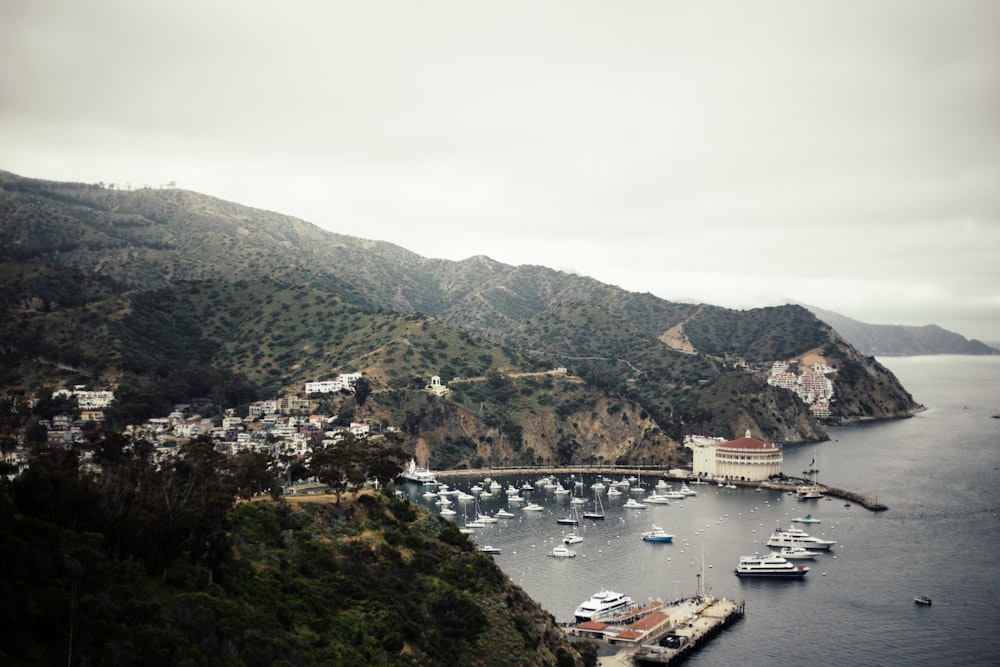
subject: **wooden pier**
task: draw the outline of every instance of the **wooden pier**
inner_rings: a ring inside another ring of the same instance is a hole
[[[741,601],[719,600],[708,601],[688,622],[665,633],[660,637],[658,645],[643,644],[631,657],[632,663],[640,667],[678,664],[713,638],[721,631],[744,615],[745,602]]]

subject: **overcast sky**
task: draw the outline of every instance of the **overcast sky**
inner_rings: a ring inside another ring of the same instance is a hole
[[[5,0],[0,3],[0,169],[44,179],[177,186],[301,218],[332,231],[395,243],[422,255],[456,260],[480,254],[511,264],[537,264],[584,274],[629,290],[743,309],[798,300],[871,323],[943,326],[967,337],[1000,342],[1000,2],[891,0],[816,2],[608,1],[263,1]]]

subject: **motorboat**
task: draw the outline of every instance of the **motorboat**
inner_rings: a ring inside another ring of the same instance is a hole
[[[574,526],[579,524],[579,519],[575,516],[568,516],[564,517],[560,517],[556,520],[558,524],[567,525],[574,525]]]
[[[498,518],[513,518],[517,515],[502,508],[496,511],[494,516]]]
[[[770,547],[801,547],[809,549],[829,550],[836,542],[811,536],[797,528],[791,527],[786,530],[778,528],[773,532],[765,544]]]
[[[821,551],[813,551],[806,549],[803,547],[785,547],[777,554],[789,560],[813,560],[816,556],[821,555]]]
[[[809,524],[820,523],[820,520],[812,517],[811,514],[807,514],[803,517],[792,518],[792,522],[803,523]]]
[[[577,556],[576,552],[562,545],[556,545],[547,555],[549,556],[563,558],[573,558]]]
[[[479,548],[479,551],[491,555],[497,555],[501,554],[501,550],[499,547],[495,547],[490,545],[486,545]]]
[[[915,604],[929,606],[933,603],[930,597],[923,595],[919,595],[914,597]]]
[[[582,603],[576,608],[574,614],[576,622],[596,621],[609,615],[633,607],[633,601],[629,596],[609,590],[602,590],[592,595],[590,599]]]
[[[696,496],[697,492],[691,489],[687,484],[688,483],[683,483],[679,491],[682,495],[687,496]]]
[[[531,512],[543,511],[544,507],[536,503],[529,503],[522,507],[522,511]]]
[[[526,499],[521,496],[516,492],[508,496],[508,502],[522,502]]]
[[[563,537],[563,543],[568,545],[573,544],[579,543],[583,541],[583,537],[575,531]]]
[[[453,516],[457,514],[457,512],[449,507],[445,506],[441,508],[440,513],[443,516]]]
[[[810,568],[800,564],[795,564],[783,557],[772,553],[767,555],[741,556],[734,572],[738,577],[800,578],[806,575]]]
[[[655,492],[642,499],[644,503],[667,505],[670,501],[670,499],[667,495]]]
[[[570,502],[573,505],[582,505],[587,503],[587,499],[580,497],[573,497]]]
[[[402,473],[404,480],[424,485],[435,485],[438,483],[433,473],[426,468],[418,466],[414,458],[412,458],[409,464]]]
[[[629,498],[623,505],[624,508],[635,509],[644,509],[645,505],[641,502],[638,501],[633,498]]]
[[[672,542],[673,536],[665,531],[662,527],[653,524],[651,531],[642,532],[642,540],[647,542],[668,543]]]

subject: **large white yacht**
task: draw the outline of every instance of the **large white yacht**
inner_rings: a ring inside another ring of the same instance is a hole
[[[425,485],[434,485],[438,483],[433,473],[426,468],[421,467],[417,465],[415,459],[411,458],[409,466],[403,471],[402,476],[405,480]]]
[[[809,570],[808,566],[793,563],[783,557],[771,553],[767,555],[741,556],[734,572],[738,577],[755,577],[794,578],[803,577]]]
[[[786,530],[778,528],[773,532],[765,544],[770,547],[801,547],[809,549],[829,550],[835,543],[835,541],[826,540],[811,536],[800,529],[791,527]]]
[[[577,622],[594,621],[613,613],[629,608],[634,604],[629,596],[608,590],[603,590],[596,593],[588,600],[580,604],[576,609],[574,613]]]

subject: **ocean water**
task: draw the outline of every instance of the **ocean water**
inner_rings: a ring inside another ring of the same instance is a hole
[[[1000,665],[1000,418],[1000,358],[995,357],[938,356],[879,359],[927,409],[910,419],[832,429],[828,442],[786,448],[783,470],[796,475],[816,464],[819,482],[877,497],[890,510],[876,513],[838,499],[804,501],[773,491],[693,486],[699,496],[637,511],[621,507],[627,497],[603,498],[605,521],[580,520],[584,542],[573,545],[577,558],[550,558],[546,553],[572,528],[556,524],[556,518],[570,513],[568,497],[534,491],[524,495],[545,507],[542,513],[525,513],[500,494],[480,505],[489,514],[508,506],[517,516],[476,532],[474,541],[502,548],[495,562],[559,621],[569,621],[576,606],[599,589],[610,588],[640,600],[693,595],[701,587],[715,596],[746,600],[746,616],[685,662],[693,666],[729,664],[925,665]],[[766,551],[767,534],[808,512],[821,520],[820,524],[798,525],[808,532],[838,542],[829,553],[805,562],[812,569],[802,581],[743,580],[732,573],[739,556]],[[649,544],[639,538],[655,523],[675,535],[673,544]],[[583,481],[577,492],[592,499],[591,476],[583,480],[560,476],[564,484]],[[918,593],[932,597],[930,607],[912,603]],[[466,507],[458,503],[456,521],[461,524]],[[409,489],[412,497],[424,503],[417,489]],[[647,490],[658,479],[641,479]],[[518,484],[532,479],[500,479]],[[453,484],[467,489],[473,481]]]

